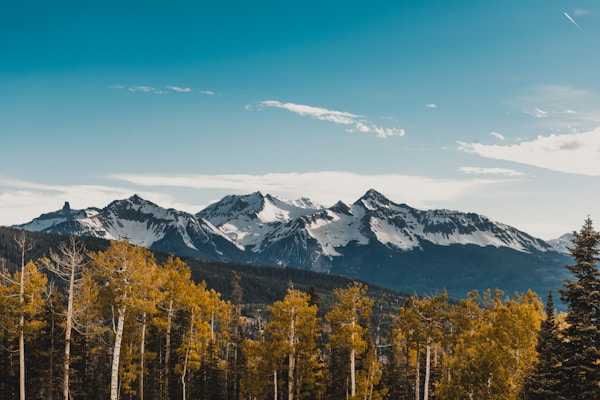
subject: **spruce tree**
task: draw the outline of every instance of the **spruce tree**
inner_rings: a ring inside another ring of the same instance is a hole
[[[556,312],[554,306],[552,290],[548,292],[545,308],[546,318],[542,323],[538,335],[538,341],[536,348],[539,357],[525,383],[524,392],[524,397],[528,400],[539,400],[558,399],[559,386],[560,380],[558,376],[557,367],[559,364],[559,356],[558,352],[561,347],[556,318]]]
[[[600,234],[593,229],[592,221],[588,217],[579,232],[573,232],[572,246],[569,250],[576,263],[565,267],[575,276],[574,280],[566,279],[564,283],[564,289],[560,289],[561,299],[567,306],[568,314],[566,320],[567,326],[564,331],[563,349],[560,351],[561,363],[559,370],[561,393],[564,398],[591,399],[600,399],[600,275],[597,265],[600,260],[599,254]]]

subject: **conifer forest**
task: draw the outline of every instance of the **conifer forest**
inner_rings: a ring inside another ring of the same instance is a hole
[[[355,281],[325,293],[312,286],[299,288],[291,279],[284,294],[270,304],[249,304],[239,272],[228,271],[228,298],[195,273],[186,261],[174,256],[158,257],[149,250],[126,241],[112,241],[104,250],[88,250],[80,238],[66,237],[56,247],[39,249],[25,231],[17,231],[0,246],[0,399],[171,400],[362,399],[366,400],[493,399],[600,399],[600,236],[589,217],[575,234],[570,249],[573,263],[565,266],[572,274],[562,287],[545,293],[505,293],[493,287],[482,293],[474,291],[459,300],[449,298],[444,291],[434,295],[406,295],[401,303],[385,309],[371,296],[367,284]],[[7,262],[9,248],[15,263]],[[565,312],[555,311],[559,300]]]

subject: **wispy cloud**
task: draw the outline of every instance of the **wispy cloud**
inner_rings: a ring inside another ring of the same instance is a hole
[[[510,177],[516,177],[525,175],[522,172],[511,169],[501,168],[495,168],[473,167],[460,167],[459,171],[466,174],[475,175],[498,175]]]
[[[166,88],[179,93],[188,93],[192,91],[191,88],[187,87],[180,87],[171,85],[167,85]]]
[[[503,141],[505,140],[505,136],[503,134],[493,131],[489,133],[489,135],[501,141]]]
[[[525,113],[529,114],[537,118],[544,118],[548,117],[549,112],[538,107],[534,108],[536,109],[525,111]]]
[[[111,89],[122,90],[126,90],[130,92],[137,92],[157,94],[167,94],[167,91],[161,90],[150,86],[140,85],[134,86],[116,85],[112,85],[108,87]]]
[[[564,16],[571,22],[579,29],[581,29],[581,28],[575,20],[566,12],[563,12]]]
[[[204,90],[200,91],[201,94],[208,95],[212,95],[216,94],[212,91],[208,90]]]
[[[593,131],[582,133],[540,136],[533,140],[521,142],[517,144],[507,145],[486,145],[478,143],[457,142],[460,150],[487,158],[511,161],[556,171],[592,176],[600,176],[600,128]]]
[[[600,123],[600,94],[573,86],[567,85],[543,85],[529,88],[520,96],[505,102],[508,107],[532,116],[538,120],[537,124],[549,128],[556,129],[573,128],[581,131],[596,128]]]
[[[351,132],[373,133],[380,138],[385,138],[393,136],[403,136],[405,133],[404,129],[396,128],[387,128],[376,125],[369,121],[363,116],[343,111],[330,110],[325,108],[292,103],[285,103],[274,100],[269,100],[258,103],[260,108],[267,107],[284,109],[301,116],[305,116],[338,124],[352,126],[347,130]]]
[[[424,106],[431,109],[433,109],[437,108],[437,104],[433,103],[429,103]]]

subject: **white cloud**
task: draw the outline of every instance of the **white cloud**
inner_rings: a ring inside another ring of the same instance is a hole
[[[155,88],[147,86],[131,86],[133,87],[128,87],[128,90],[132,92],[139,92],[137,91],[149,93],[151,92],[155,92],[156,90]]]
[[[510,177],[524,176],[522,172],[511,169],[501,168],[495,168],[473,167],[460,167],[459,171],[466,174],[481,175],[498,175]]]
[[[549,112],[538,107],[537,107],[533,110],[525,111],[525,113],[526,113],[533,116],[537,118],[544,118],[548,117]]]
[[[431,103],[424,105],[428,108],[434,109],[438,107],[437,106],[435,103]]]
[[[504,135],[500,133],[493,131],[489,133],[491,136],[501,141],[504,141],[505,139]]]
[[[208,90],[204,90],[199,92],[202,94],[207,95],[212,95],[216,94],[212,91]]]
[[[112,85],[108,87],[111,89],[124,90],[126,90],[130,92],[137,92],[157,94],[167,94],[167,92],[163,90],[157,89],[153,87],[149,86],[142,85],[134,86],[116,85]]]
[[[543,136],[539,136],[535,139],[510,145],[486,145],[478,143],[472,143],[458,142],[459,149],[466,152],[476,154],[486,158],[505,160],[561,172],[593,176],[600,176],[600,128],[590,132]]]
[[[187,93],[191,92],[191,88],[185,87],[181,87],[170,85],[169,85],[165,87],[167,88],[178,93]]]
[[[292,103],[284,103],[274,100],[268,100],[258,103],[262,107],[271,107],[284,109],[302,116],[306,116],[320,120],[331,122],[337,124],[348,125],[352,127],[347,130],[351,132],[375,133],[377,137],[384,138],[394,136],[401,136],[405,135],[404,129],[396,128],[386,128],[375,125],[368,121],[362,116],[343,111],[337,111],[324,108]],[[249,109],[248,105],[246,108]]]

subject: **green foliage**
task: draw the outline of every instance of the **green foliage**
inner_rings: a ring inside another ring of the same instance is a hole
[[[565,280],[564,289],[560,289],[561,299],[567,306],[566,328],[561,332],[563,337],[559,351],[560,365],[557,369],[559,377],[563,378],[560,385],[560,393],[564,398],[595,399],[600,398],[600,276],[598,268],[600,260],[600,233],[594,230],[592,222],[588,217],[579,232],[573,232],[573,245],[569,250],[575,260],[575,264],[566,266],[575,278]]]

